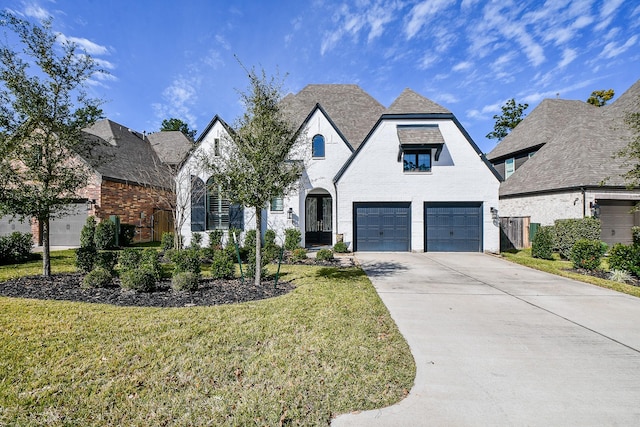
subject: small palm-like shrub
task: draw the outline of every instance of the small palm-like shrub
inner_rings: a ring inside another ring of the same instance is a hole
[[[601,260],[603,253],[602,251],[603,247],[599,240],[579,239],[574,245],[571,250],[570,255],[574,268],[580,268],[590,270],[594,270],[600,267]]]
[[[152,292],[156,286],[156,281],[153,273],[145,269],[132,269],[124,272],[121,276],[121,284],[122,288],[127,289],[134,290],[138,292]]]
[[[175,274],[172,278],[171,283],[172,289],[176,291],[188,291],[192,292],[198,289],[199,276],[190,271],[186,271]]]
[[[112,284],[113,278],[112,272],[103,267],[97,267],[91,271],[92,272],[87,273],[83,279],[82,286],[84,288],[102,288],[110,286]]]
[[[631,280],[632,277],[630,273],[624,270],[621,270],[615,269],[610,271],[609,275],[609,279],[616,282],[621,283],[625,283]]]
[[[334,256],[333,255],[333,251],[329,249],[322,249],[318,251],[316,255],[316,259],[320,261],[329,261],[333,260]]]
[[[202,246],[202,242],[203,236],[202,234],[198,232],[193,232],[192,235],[190,247],[194,249],[200,249]]]

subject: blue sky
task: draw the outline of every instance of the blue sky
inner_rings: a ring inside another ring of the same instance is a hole
[[[593,90],[614,88],[617,98],[640,77],[640,5],[636,0],[496,1],[468,0],[387,1],[367,0],[343,1],[321,0],[246,1],[88,0],[5,0],[3,7],[32,20],[52,16],[54,30],[87,50],[111,74],[92,81],[91,92],[107,101],[102,108],[108,118],[138,131],[157,131],[163,118],[178,117],[201,131],[216,113],[231,123],[243,112],[237,91],[247,89],[247,78],[235,55],[248,67],[264,68],[268,74],[287,74],[284,92],[297,92],[309,83],[356,83],[385,106],[389,106],[406,86],[452,110],[481,149],[488,153],[497,143],[484,137],[493,129],[493,116],[508,99],[529,103],[529,113],[543,98],[586,99]]]

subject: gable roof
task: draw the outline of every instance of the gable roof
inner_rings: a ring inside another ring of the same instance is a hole
[[[162,131],[149,134],[147,137],[152,148],[156,153],[161,161],[166,164],[174,166],[178,165],[185,157],[193,146],[193,144],[181,131]]]
[[[112,180],[167,188],[169,184],[169,179],[158,155],[153,149],[145,136],[113,121],[104,119],[83,130],[85,135],[86,151],[83,156],[93,169],[103,177]]]
[[[386,108],[358,86],[353,84],[310,84],[296,94],[289,94],[281,100],[281,105],[285,113],[297,124],[301,124],[306,120],[309,113],[319,104],[344,136],[349,144],[355,149],[360,145]]]
[[[571,123],[572,118],[588,114],[598,108],[585,102],[572,100],[552,99],[545,99],[517,125],[486,157],[491,161],[543,145],[555,138],[559,133]]]
[[[434,114],[438,113],[447,114],[452,114],[449,110],[415,92],[409,88],[405,88],[401,94],[398,97],[384,113],[386,115],[399,115],[417,113],[423,113]]]
[[[540,137],[537,141],[545,140],[544,146],[500,185],[500,196],[510,196],[584,187],[624,187],[625,183],[622,174],[629,169],[624,160],[616,154],[628,144],[633,134],[623,120],[627,112],[640,111],[639,105],[640,85],[636,83],[616,101],[608,106],[588,108],[584,107],[571,108],[558,112],[558,117],[550,116],[546,118],[552,123],[540,123],[540,129],[555,129],[556,133],[549,133],[546,138]],[[523,138],[515,131],[532,116],[533,112],[530,116],[525,118],[509,136]],[[516,141],[522,147],[531,141]],[[526,132],[525,136],[535,137],[534,133]]]

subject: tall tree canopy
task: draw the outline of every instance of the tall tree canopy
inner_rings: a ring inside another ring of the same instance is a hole
[[[161,127],[160,131],[180,131],[191,140],[193,141],[197,133],[197,130],[189,128],[189,125],[180,119],[176,118],[170,118],[162,121]]]
[[[609,89],[607,90],[594,90],[589,97],[586,102],[595,106],[600,107],[606,105],[607,102],[614,97],[614,89]]]
[[[280,108],[282,82],[274,78],[268,78],[263,70],[259,75],[254,69],[247,71],[249,82],[249,90],[240,94],[245,111],[233,128],[229,129],[230,140],[226,141],[220,156],[216,158],[212,153],[203,159],[206,167],[212,172],[215,182],[230,201],[254,209],[258,233],[262,222],[262,211],[273,198],[284,196],[295,187],[301,175],[303,168],[302,162],[292,160],[298,147],[302,142],[301,137],[297,130],[297,125],[287,120]],[[262,269],[261,238],[256,238],[254,283],[260,284]]]
[[[83,86],[94,73],[101,72],[92,58],[85,52],[79,52],[75,44],[68,41],[60,42],[52,31],[50,19],[38,25],[21,19],[8,12],[0,12],[0,26],[13,32],[18,41],[14,47],[0,45],[0,215],[7,214],[26,219],[36,218],[41,226],[43,250],[43,275],[50,275],[49,240],[49,223],[51,219],[64,214],[67,206],[78,197],[77,191],[88,183],[89,172],[84,162],[73,155],[82,152],[81,131],[101,117],[100,101],[87,96]]]
[[[496,139],[499,141],[508,135],[512,129],[516,127],[516,125],[522,121],[524,117],[524,111],[528,108],[529,104],[516,104],[514,97],[501,107],[502,111],[502,115],[494,115],[493,118],[495,121],[494,130],[485,136],[489,139]]]

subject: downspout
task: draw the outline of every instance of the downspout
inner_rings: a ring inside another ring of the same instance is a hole
[[[334,236],[332,236],[332,243],[335,236],[336,239],[336,244],[337,242],[338,228],[338,195],[337,186],[335,181],[333,181],[334,188],[335,192],[335,218],[334,218],[336,226],[335,229]]]
[[[581,187],[582,196],[583,206],[583,218],[586,218],[587,209],[586,202],[586,191],[585,187]]]

